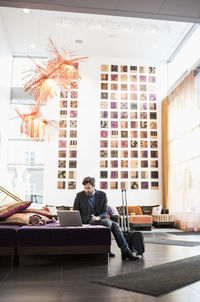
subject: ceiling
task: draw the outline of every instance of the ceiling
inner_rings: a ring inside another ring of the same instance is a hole
[[[192,23],[188,23],[168,21],[154,20],[137,18],[75,13],[41,10],[31,10],[30,14],[26,14],[19,8],[12,8],[0,7],[0,18],[4,26],[12,53],[17,56],[25,55],[38,56],[47,56],[46,47],[49,36],[54,39],[58,46],[66,44],[73,53],[78,56],[90,56],[121,57],[139,59],[156,64],[166,62],[169,57],[180,43],[192,26]]]
[[[121,16],[154,19],[177,21],[187,22],[198,23],[200,22],[200,0],[122,0],[100,0],[52,0],[0,0],[0,6],[25,8],[26,7],[36,9],[52,10],[57,11],[63,11],[80,13],[84,13]]]

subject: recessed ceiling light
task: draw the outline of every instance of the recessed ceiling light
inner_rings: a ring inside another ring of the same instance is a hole
[[[35,48],[37,46],[34,44],[30,44],[30,48]]]
[[[83,40],[78,39],[74,41],[76,42],[75,43],[79,44],[83,43]]]
[[[25,14],[30,14],[30,9],[26,8],[24,8],[23,11]]]

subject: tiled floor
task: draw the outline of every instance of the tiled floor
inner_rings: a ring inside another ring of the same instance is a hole
[[[200,281],[178,290],[158,298],[140,294],[126,290],[122,290],[92,283],[93,280],[103,277],[131,272],[137,269],[156,265],[200,254],[200,246],[194,247],[188,247],[151,244],[146,244],[146,250],[144,259],[138,262],[122,261],[120,255],[120,250],[118,249],[114,240],[112,240],[112,251],[116,253],[116,258],[110,258],[110,262],[108,266],[104,265],[89,265],[83,261],[78,261],[67,260],[63,263],[45,266],[37,266],[15,267],[11,269],[4,267],[0,267],[0,301],[3,302],[63,302],[88,302],[92,301],[99,302],[109,301],[122,302],[127,302],[131,301],[136,302],[152,302],[156,301],[163,302],[184,302],[188,301],[195,302],[200,301]],[[167,235],[170,239],[183,240],[200,241],[200,235],[189,235],[185,236]],[[158,235],[156,230],[152,232],[152,236]]]

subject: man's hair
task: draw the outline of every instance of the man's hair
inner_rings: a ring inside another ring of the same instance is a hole
[[[90,183],[94,188],[95,186],[95,178],[87,177],[85,177],[82,182],[83,185],[87,185],[85,184]]]

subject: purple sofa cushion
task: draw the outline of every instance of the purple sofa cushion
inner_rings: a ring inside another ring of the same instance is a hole
[[[9,203],[0,207],[0,220],[4,219],[14,214],[23,210],[24,210],[30,206],[31,202],[32,201],[23,201],[21,202],[17,202]]]
[[[17,231],[20,227],[16,225],[11,225],[13,226],[7,225],[1,225],[0,228],[0,247],[16,247],[17,243]]]
[[[59,224],[55,223],[47,225],[38,227],[32,226],[25,226],[21,227],[18,231],[18,242],[19,246],[58,246],[79,245],[111,245],[111,233],[109,228],[102,226],[89,226],[91,225],[80,227],[61,227]]]

